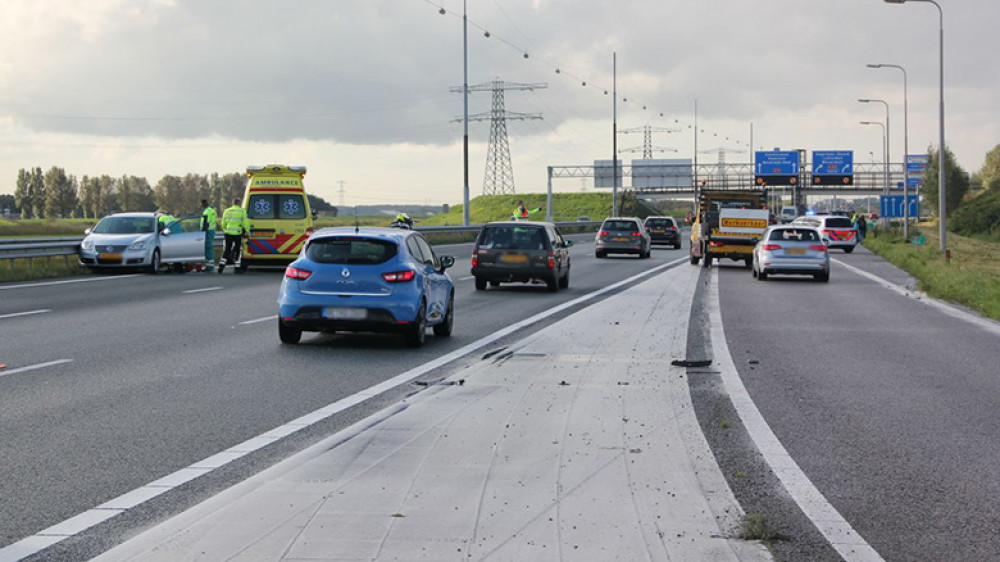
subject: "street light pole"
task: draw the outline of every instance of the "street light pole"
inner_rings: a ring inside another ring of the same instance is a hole
[[[909,153],[908,148],[908,77],[905,68],[900,65],[892,64],[868,64],[868,68],[895,68],[902,71],[904,80],[904,156],[903,161],[904,183],[903,187],[904,215],[904,228],[903,233],[905,241],[909,239],[909,224],[910,220],[909,205],[909,185],[908,162]]]
[[[884,125],[885,129],[884,166],[884,188],[883,195],[888,196],[890,187],[890,175],[889,171],[890,163],[890,127],[889,104],[885,100],[875,99],[859,99],[858,101],[862,103],[882,103],[886,109],[886,120]],[[886,217],[879,217],[884,226],[888,227],[889,221]]]
[[[939,180],[938,184],[939,198],[939,220],[940,252],[947,254],[946,229],[946,181],[945,120],[944,89],[944,41],[943,10],[938,2],[934,0],[908,0],[917,2],[927,2],[932,4],[939,10]],[[883,0],[887,3],[904,4],[907,0]]]
[[[467,30],[467,0],[463,0],[463,102],[464,110],[463,123],[464,127],[463,148],[464,175],[463,192],[463,225],[467,227],[470,223],[470,214],[469,161],[469,136],[468,83],[468,53]]]
[[[888,158],[887,151],[887,126],[881,122],[867,121],[861,121],[860,124],[865,125],[877,125],[881,127],[883,132],[882,140],[883,156],[883,162],[887,165]],[[887,172],[884,176],[884,192],[888,190],[888,175]]]

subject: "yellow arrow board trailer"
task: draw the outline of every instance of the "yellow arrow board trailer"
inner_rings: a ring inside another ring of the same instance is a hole
[[[690,263],[695,264],[702,262],[702,266],[709,267],[714,259],[728,258],[737,261],[744,261],[746,267],[751,267],[753,248],[769,224],[769,212],[766,207],[767,196],[765,190],[748,190],[746,191],[704,191],[699,195],[698,208],[692,226],[690,250]]]

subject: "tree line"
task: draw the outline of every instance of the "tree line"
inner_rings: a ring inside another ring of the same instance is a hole
[[[68,175],[63,168],[54,166],[43,173],[42,168],[19,169],[12,201],[24,218],[99,218],[115,212],[163,210],[178,216],[198,212],[201,199],[207,199],[215,208],[224,208],[235,198],[243,195],[246,180],[243,174],[238,172],[222,174],[214,173],[209,175],[189,174],[183,176],[165,175],[152,187],[144,177],[126,175],[119,177],[105,175],[90,177],[86,175],[78,179],[73,175]]]

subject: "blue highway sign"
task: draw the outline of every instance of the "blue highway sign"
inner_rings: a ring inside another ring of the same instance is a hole
[[[880,216],[884,218],[904,218],[903,195],[882,195],[880,198]],[[910,194],[908,199],[909,205],[909,217],[919,217],[919,199],[917,194]]]
[[[785,151],[775,150],[773,151],[761,151],[755,152],[755,181],[758,186],[777,185],[794,185],[798,183],[799,167],[799,151]]]
[[[813,185],[853,185],[853,151],[846,150],[838,151],[813,151]]]

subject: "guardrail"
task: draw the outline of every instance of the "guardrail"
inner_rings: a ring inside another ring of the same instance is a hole
[[[64,237],[60,238],[0,238],[0,260],[29,259],[59,256],[64,256],[67,260],[78,253],[82,237]],[[474,233],[480,231],[482,224],[465,226],[460,225],[452,226],[419,226],[413,229],[423,233]],[[558,228],[576,228],[591,229],[599,227],[602,222],[596,221],[586,222],[582,221],[562,222],[555,223]],[[217,233],[215,241],[218,245],[224,241],[223,233]],[[13,270],[13,261],[9,261],[10,266]]]

